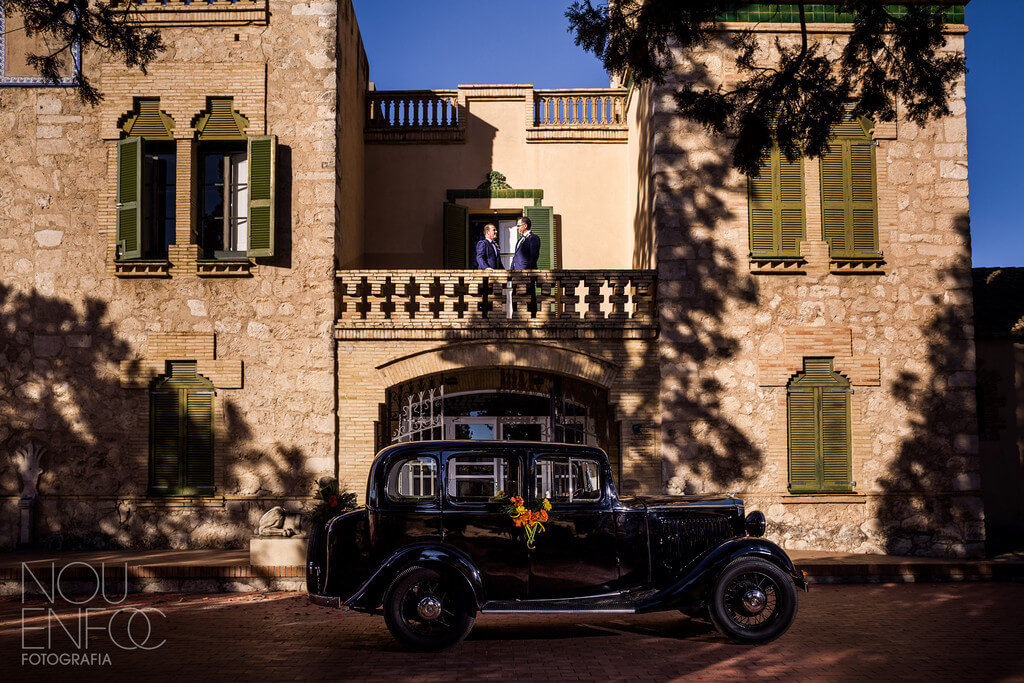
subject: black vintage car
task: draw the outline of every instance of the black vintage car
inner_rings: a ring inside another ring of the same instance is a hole
[[[731,496],[617,496],[607,455],[594,447],[548,443],[448,441],[399,444],[380,451],[370,468],[365,507],[345,513],[312,530],[307,556],[307,589],[313,602],[369,612],[382,611],[389,629],[398,640],[416,649],[442,649],[466,638],[478,613],[639,613],[672,610],[710,619],[721,633],[737,642],[758,643],[776,638],[788,629],[797,611],[797,587],[806,589],[805,579],[780,547],[762,538],[766,518],[758,511],[744,517],[743,502]]]

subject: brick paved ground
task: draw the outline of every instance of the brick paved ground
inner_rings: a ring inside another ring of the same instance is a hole
[[[950,679],[967,678],[1024,680],[1024,584],[1014,583],[819,586],[803,595],[797,623],[784,638],[763,647],[729,645],[707,626],[673,613],[638,616],[481,616],[469,641],[445,654],[414,654],[401,651],[387,633],[381,618],[308,605],[301,593],[130,596],[125,605],[157,607],[167,615],[166,623],[155,617],[153,643],[164,637],[167,643],[152,652],[122,651],[111,645],[104,632],[94,632],[92,652],[111,654],[111,667],[22,666],[20,601],[0,601],[0,670],[16,679],[144,676],[148,679],[327,678],[446,681],[479,679],[529,680],[723,678],[755,675],[831,679],[910,677],[916,679]],[[54,651],[72,652],[62,631],[54,625]],[[39,642],[42,632],[29,632],[28,643]],[[103,615],[91,617],[91,624],[106,625]],[[140,641],[145,629],[141,621],[134,627]],[[75,620],[64,621],[74,633]]]

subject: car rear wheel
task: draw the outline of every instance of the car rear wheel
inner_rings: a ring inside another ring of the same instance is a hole
[[[408,647],[419,650],[440,650],[451,647],[460,642],[468,635],[475,621],[475,613],[466,583],[447,573],[425,567],[412,567],[399,574],[393,581],[384,598],[384,610],[385,622],[394,637]]]
[[[725,568],[713,590],[709,607],[711,619],[718,631],[735,642],[753,644],[771,641],[786,632],[795,618],[798,604],[796,587],[791,577],[779,567],[771,562],[757,558],[737,558]]]

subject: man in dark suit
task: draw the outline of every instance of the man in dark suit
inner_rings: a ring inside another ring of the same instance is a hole
[[[526,216],[519,218],[516,228],[520,236],[515,249],[510,270],[536,270],[541,248],[541,241],[539,236],[531,232],[531,220]]]
[[[489,224],[484,227],[483,238],[477,242],[475,252],[476,265],[478,269],[487,270],[503,269],[500,257],[500,250],[497,241],[497,227],[493,224]]]

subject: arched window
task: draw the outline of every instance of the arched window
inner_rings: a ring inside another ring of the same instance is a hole
[[[788,468],[789,490],[794,493],[817,492],[851,492],[854,485],[852,478],[850,399],[851,391],[849,381],[833,370],[833,360],[829,358],[804,358],[804,369],[791,380],[787,388],[787,396],[789,463]]]
[[[168,365],[168,374],[156,380],[150,391],[151,431],[149,488],[152,493],[179,495],[210,495],[214,488],[213,461],[214,439],[213,430],[214,388],[211,382],[197,373],[195,362],[171,361]]]

